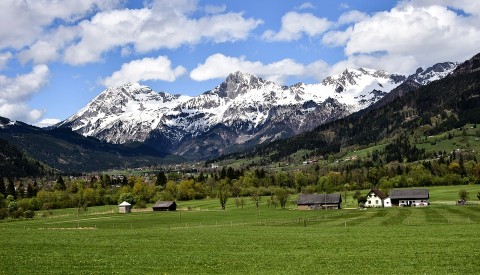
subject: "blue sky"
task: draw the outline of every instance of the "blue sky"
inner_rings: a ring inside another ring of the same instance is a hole
[[[84,106],[107,87],[130,82],[139,82],[155,90],[194,96],[211,89],[225,79],[228,74],[238,70],[255,74],[280,84],[291,85],[298,82],[316,83],[347,68],[365,67],[386,70],[392,73],[410,74],[418,68],[445,61],[464,61],[480,51],[480,1],[462,0],[345,0],[297,1],[263,0],[249,1],[153,0],[145,1],[111,0],[1,0],[0,5],[0,115],[44,127],[67,118]]]

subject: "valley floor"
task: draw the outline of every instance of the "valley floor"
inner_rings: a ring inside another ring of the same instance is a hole
[[[432,206],[420,208],[357,209],[298,211],[292,206],[288,209],[276,209],[263,203],[259,210],[250,201],[245,208],[236,208],[231,198],[225,211],[219,210],[218,200],[179,202],[180,211],[164,212],[141,211],[128,214],[118,214],[114,206],[90,208],[85,214],[76,215],[76,209],[55,210],[50,216],[47,212],[38,212],[36,219],[1,223],[0,274],[66,274],[70,273],[115,274],[255,274],[372,273],[425,273],[432,274],[463,273],[474,274],[480,272],[477,261],[480,255],[478,236],[480,225],[480,205],[459,206],[440,203],[450,199],[449,195],[459,187],[438,187],[431,191]]]

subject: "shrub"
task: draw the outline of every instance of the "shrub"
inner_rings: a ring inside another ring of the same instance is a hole
[[[19,209],[20,210],[16,210],[12,212],[11,212],[10,216],[14,219],[22,218],[24,215],[24,214],[23,210]]]
[[[35,212],[30,210],[28,210],[24,212],[25,219],[26,218],[33,219],[35,216]]]
[[[143,209],[147,207],[146,204],[147,203],[143,200],[141,200],[137,202],[134,207],[138,209]]]
[[[8,210],[5,208],[1,208],[0,211],[0,220],[4,219],[8,217]]]

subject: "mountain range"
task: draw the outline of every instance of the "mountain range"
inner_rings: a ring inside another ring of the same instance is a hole
[[[255,160],[256,164],[266,165],[272,162],[286,161],[300,152],[308,152],[304,157],[321,158],[343,152],[351,152],[379,144],[388,144],[391,140],[401,138],[415,140],[441,134],[446,137],[446,132],[453,130],[459,131],[469,124],[475,127],[480,121],[480,53],[472,58],[457,66],[455,70],[443,78],[423,86],[411,80],[406,81],[391,92],[397,94],[396,98],[332,122],[322,124],[313,130],[285,139],[238,153],[224,156],[209,162],[216,162],[221,160],[242,159],[241,163],[248,163],[247,160]]]
[[[211,90],[194,97],[157,92],[137,83],[128,83],[121,86],[108,88],[73,116],[56,125],[55,128],[69,128],[84,136],[90,136],[110,143],[119,144],[141,142],[160,151],[195,159],[205,159],[286,138],[311,130],[322,124],[340,119],[358,111],[379,106],[421,86],[444,77],[453,71],[458,64],[453,62],[438,63],[424,70],[420,68],[413,74],[409,76],[390,74],[385,71],[362,68],[358,69],[347,69],[340,74],[328,77],[318,84],[299,83],[291,86],[283,86],[247,73],[237,72],[230,74],[226,80]],[[396,89],[403,92],[390,92]]]

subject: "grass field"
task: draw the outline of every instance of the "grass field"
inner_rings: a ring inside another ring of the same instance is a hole
[[[435,187],[431,189],[432,206],[423,208],[400,208],[360,210],[356,209],[299,211],[289,204],[288,209],[276,209],[266,206],[266,202],[257,210],[250,201],[244,209],[235,207],[231,198],[226,211],[220,211],[218,200],[204,200],[178,203],[181,209],[192,209],[173,212],[137,212],[129,214],[115,214],[116,207],[95,207],[77,217],[76,210],[68,209],[53,211],[53,215],[43,218],[40,212],[34,220],[0,222],[0,260],[0,274],[128,274],[287,274],[342,273],[355,274],[368,272],[376,274],[395,273],[420,273],[437,274],[458,273],[479,274],[480,270],[477,260],[480,256],[479,234],[480,226],[480,205],[464,206],[448,205],[444,203],[456,198],[459,188],[468,189],[473,196],[480,186]]]

